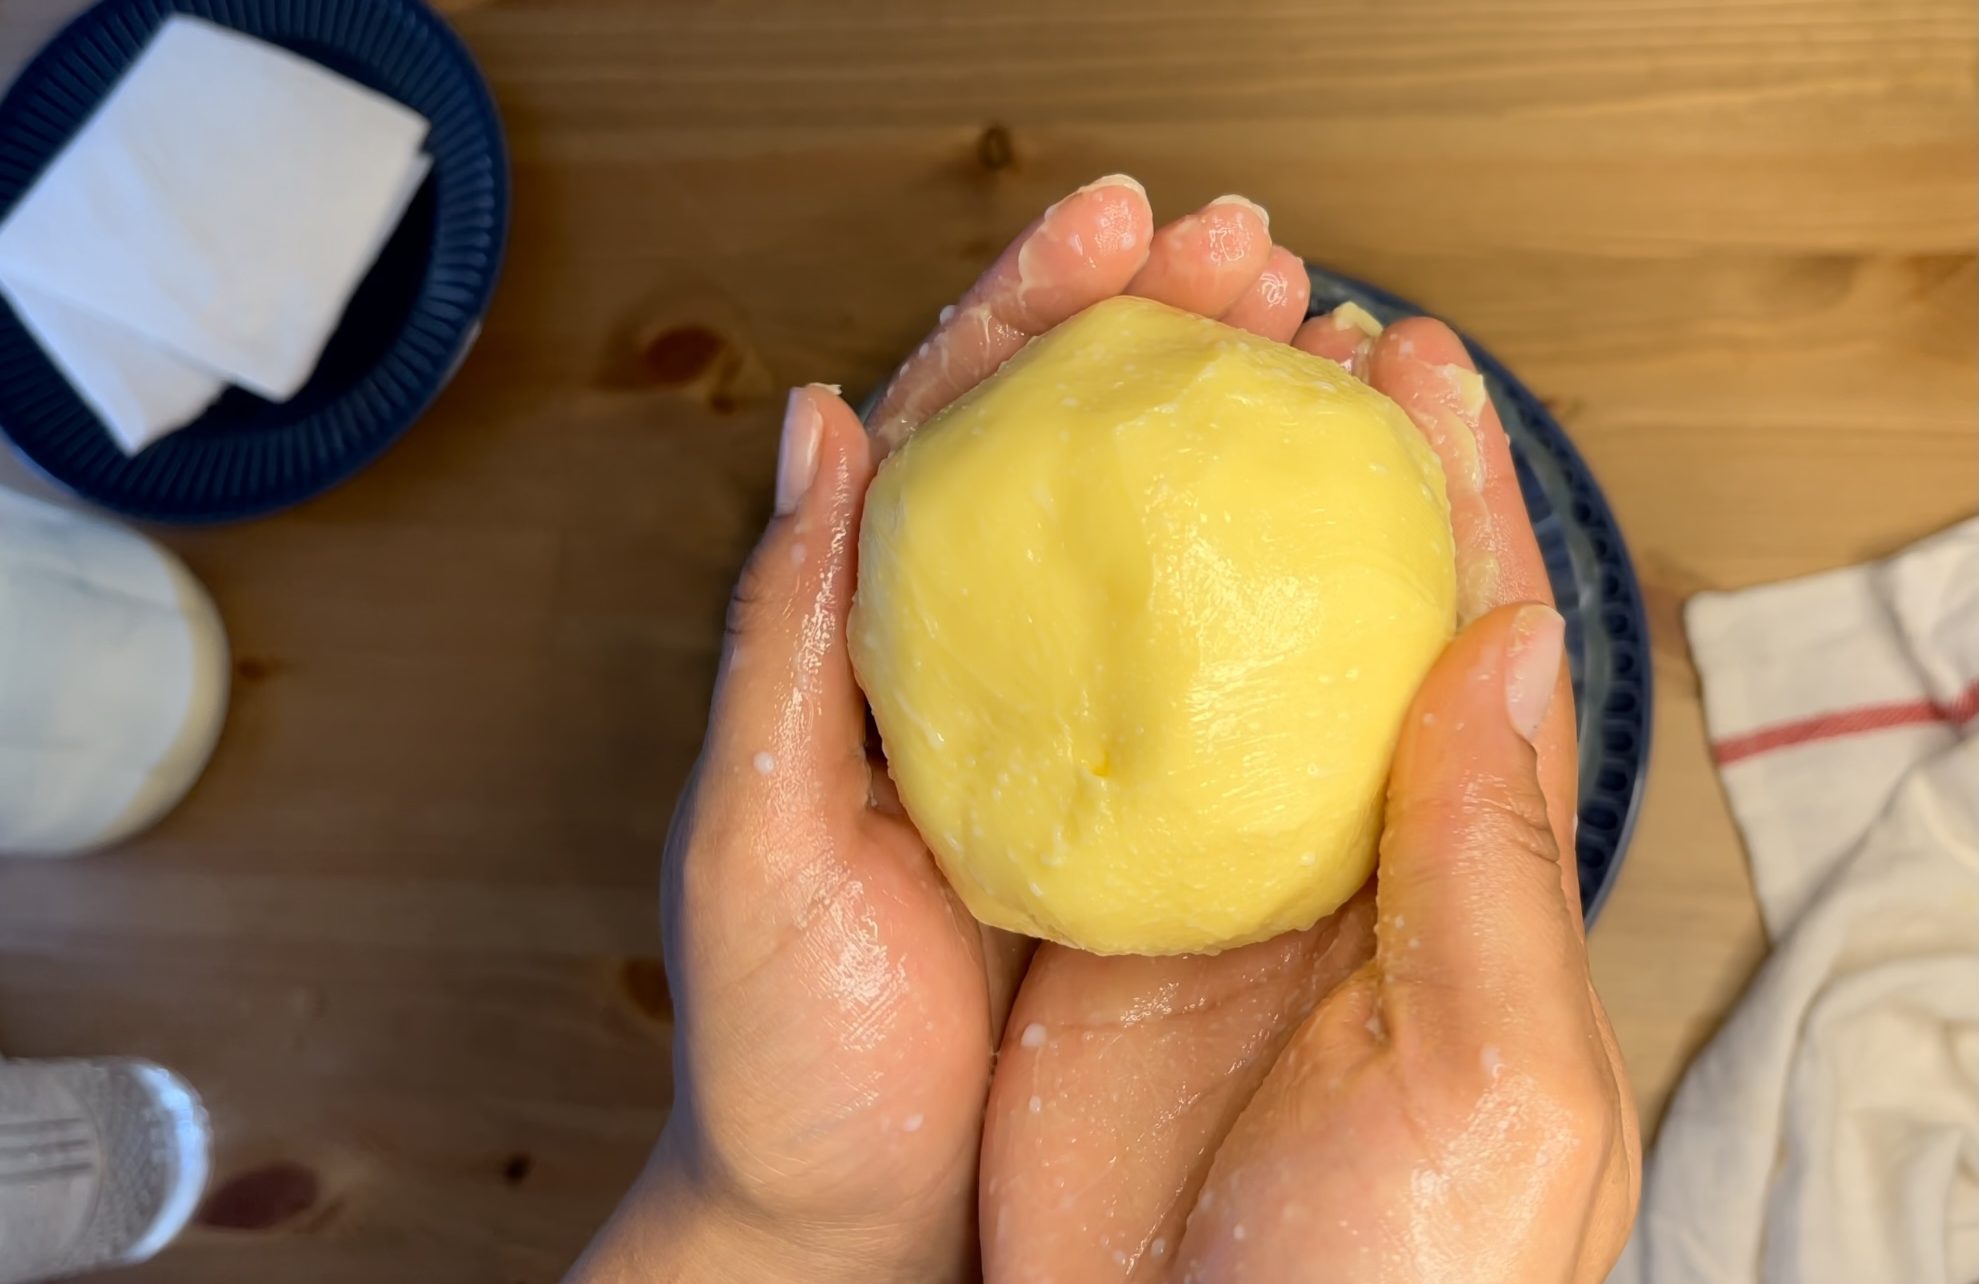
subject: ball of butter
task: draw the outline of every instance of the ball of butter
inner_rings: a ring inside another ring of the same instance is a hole
[[[1331,362],[1150,301],[1121,297],[1094,306],[1027,346],[998,373],[925,425],[882,466],[866,500],[849,642],[902,801],[956,891],[980,921],[1099,953],[1171,954],[1220,950],[1310,925],[1349,898],[1371,873],[1389,763],[1411,696],[1454,629],[1453,540],[1442,474],[1429,447],[1400,408]]]

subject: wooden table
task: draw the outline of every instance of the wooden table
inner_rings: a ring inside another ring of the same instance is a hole
[[[1658,696],[1650,796],[1623,878],[1592,941],[1597,974],[1651,1119],[1764,950],[1739,847],[1709,763],[1678,607],[1694,589],[1748,584],[1884,554],[1974,507],[1974,21],[1970,0],[1413,0],[1213,5],[1165,0],[863,3],[498,0],[453,15],[487,69],[512,135],[517,203],[507,273],[481,346],[430,418],[364,476],[301,510],[245,527],[168,534],[217,595],[238,655],[232,720],[208,776],[180,812],[128,851],[68,863],[0,866],[0,1046],[17,1055],[141,1053],[182,1069],[208,1097],[219,1133],[218,1190],[194,1230],[132,1283],[517,1284],[553,1281],[638,1166],[668,1104],[667,1012],[654,915],[655,868],[673,795],[697,743],[728,579],[766,513],[780,390],[812,378],[868,388],[1008,237],[1055,194],[1108,169],[1142,176],[1166,215],[1233,188],[1269,205],[1281,241],[1444,311],[1509,360],[1569,425],[1614,500],[1651,598]],[[8,0],[0,9],[0,72],[22,61],[77,0]]]

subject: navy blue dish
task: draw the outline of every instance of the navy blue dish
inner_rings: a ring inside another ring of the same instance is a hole
[[[103,0],[71,23],[37,55],[0,102],[0,217],[20,198],[172,13],[197,15],[284,47],[405,104],[428,119],[432,170],[396,232],[359,287],[310,380],[293,399],[277,405],[238,388],[229,391],[193,423],[127,458],[6,306],[0,301],[0,427],[35,469],[82,498],[139,519],[182,524],[242,519],[296,504],[344,480],[381,454],[436,398],[477,335],[498,275],[510,212],[508,163],[498,115],[485,84],[457,35],[418,0]]]
[[[1568,436],[1543,404],[1504,366],[1465,335],[1465,339],[1507,431],[1521,488],[1566,627],[1567,651],[1579,720],[1580,769],[1577,856],[1584,916],[1591,923],[1612,888],[1641,805],[1650,744],[1652,692],[1647,622],[1637,577],[1609,505]],[[1386,325],[1424,310],[1364,283],[1309,265],[1312,290],[1309,312],[1315,316],[1348,301],[1358,303]]]

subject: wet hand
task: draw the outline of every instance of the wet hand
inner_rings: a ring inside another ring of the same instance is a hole
[[[582,1284],[702,1278],[936,1280],[975,1274],[978,1151],[994,1055],[1030,943],[977,925],[950,892],[865,746],[865,705],[852,677],[845,639],[862,498],[883,450],[991,373],[1026,341],[1096,301],[1129,290],[1289,340],[1306,311],[1306,279],[1297,259],[1272,245],[1263,213],[1243,198],[1225,198],[1158,230],[1139,184],[1113,177],[1072,192],[1021,234],[899,371],[866,431],[832,388],[807,386],[789,398],[777,470],[775,513],[737,588],[710,727],[667,846],[663,897],[667,962],[676,1018],[674,1107],[648,1172],[571,1277]]]
[[[1451,497],[1463,631],[1425,685],[1396,762],[1377,882],[1314,928],[1208,958],[1098,958],[1047,944],[1034,957],[1008,1026],[986,1120],[982,1174],[982,1252],[990,1280],[1340,1279],[1345,1280],[1598,1280],[1625,1236],[1638,1182],[1639,1148],[1631,1095],[1606,1019],[1587,979],[1572,842],[1576,768],[1572,706],[1545,572],[1519,492],[1504,431],[1461,342],[1441,323],[1415,318],[1384,330],[1354,308],[1301,325],[1295,345],[1345,363],[1406,410],[1442,460]],[[1517,673],[1516,711],[1506,681]]]

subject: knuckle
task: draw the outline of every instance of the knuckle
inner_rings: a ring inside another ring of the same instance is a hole
[[[1598,1067],[1579,1062],[1512,1057],[1500,1070],[1453,1074],[1447,1061],[1427,1092],[1418,1090],[1414,1104],[1415,1119],[1428,1136],[1461,1136],[1486,1127],[1520,1152],[1533,1170],[1545,1172],[1548,1180],[1581,1191],[1593,1191],[1611,1180],[1624,1147],[1621,1114],[1612,1084]]]
[[[1467,775],[1452,791],[1430,795],[1392,797],[1389,802],[1388,827],[1396,837],[1454,844],[1466,850],[1519,853],[1555,865],[1561,857],[1549,823],[1544,797],[1535,785],[1486,774]]]
[[[1574,1139],[1574,1152],[1581,1161],[1574,1166],[1596,1181],[1605,1175],[1623,1148],[1623,1133],[1616,1087],[1604,1068],[1584,1059],[1560,1060],[1533,1075],[1533,1090],[1546,1111]]]
[[[1549,1068],[1538,1080],[1543,1099],[1574,1122],[1580,1135],[1597,1137],[1605,1142],[1619,1141],[1613,1083],[1600,1069],[1582,1060],[1575,1060]]]

